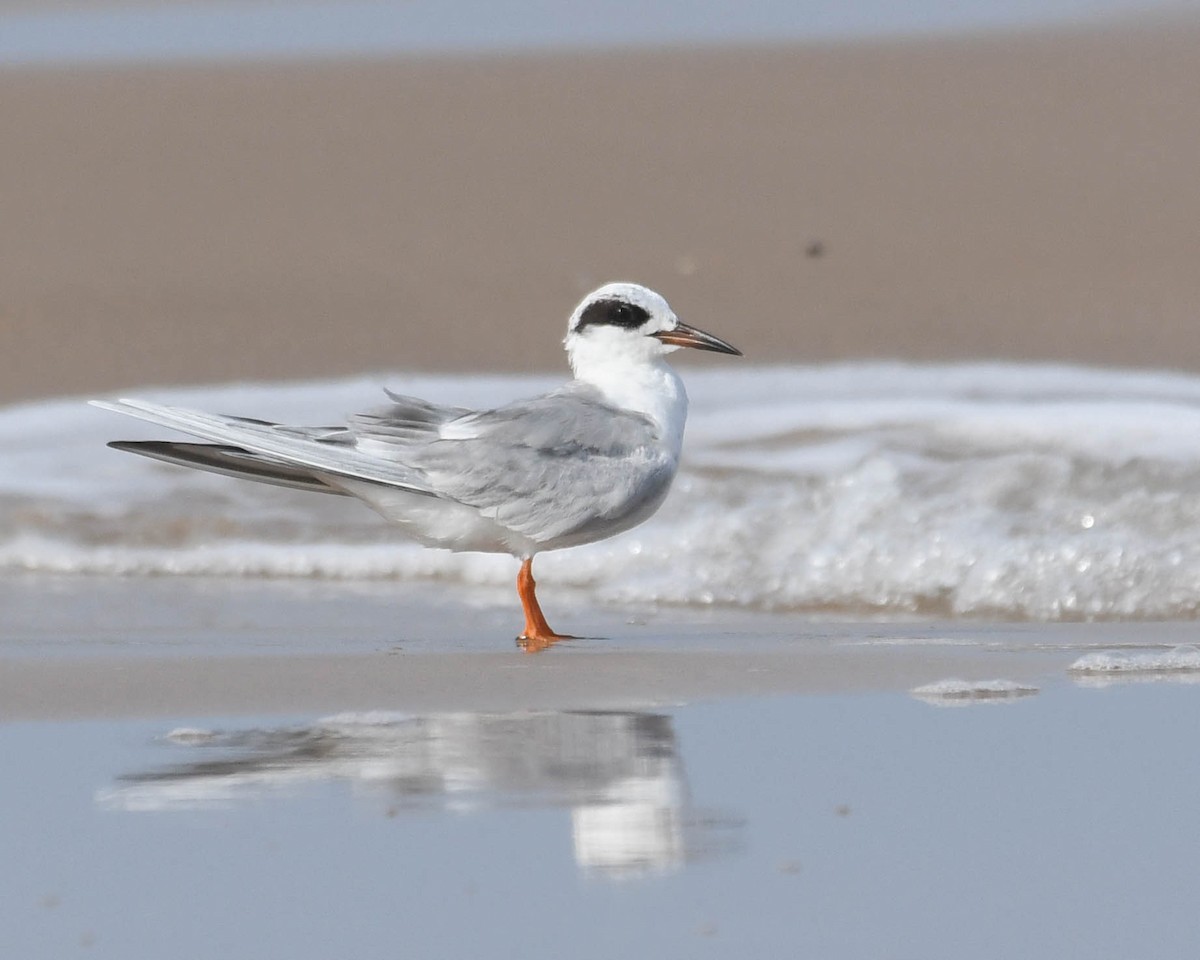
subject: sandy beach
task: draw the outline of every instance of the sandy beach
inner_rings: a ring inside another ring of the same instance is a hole
[[[0,796],[0,955],[133,957],[546,956],[1112,957],[1193,955],[1196,942],[1195,691],[1197,409],[1200,386],[1191,376],[1037,369],[1039,362],[1200,372],[1196,254],[1200,24],[1184,18],[960,37],[734,48],[272,63],[0,70],[0,406],[0,437],[13,452],[0,483],[0,747],[8,774]],[[120,426],[42,399],[199,384],[222,401],[264,397],[307,416],[303,389],[210,385],[314,379],[319,397],[358,398],[372,373],[421,374],[435,391],[494,390],[474,374],[563,372],[562,325],[581,293],[616,277],[661,289],[683,319],[735,341],[753,364],[822,364],[700,379],[688,431],[695,462],[646,538],[546,570],[544,600],[574,640],[532,657],[513,646],[519,611],[507,568],[423,566],[338,498],[267,495],[185,479],[101,449]],[[748,441],[729,427],[776,404],[793,419]],[[998,368],[832,365],[870,360],[1026,362]]]
[[[6,146],[0,161],[5,229],[0,235],[0,401],[160,384],[334,376],[371,370],[560,370],[558,343],[567,313],[582,293],[608,278],[636,279],[662,290],[685,318],[735,339],[753,361],[825,361],[848,358],[1057,360],[1111,365],[1200,369],[1193,320],[1200,290],[1193,254],[1200,136],[1186,92],[1200,83],[1200,28],[1187,21],[1168,25],[756,50],[682,51],[302,65],[8,71],[0,79]]]

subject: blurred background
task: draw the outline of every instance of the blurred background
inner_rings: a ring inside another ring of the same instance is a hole
[[[216,2],[72,3],[65,0],[0,0],[0,403],[137,386],[334,376],[380,370],[560,370],[562,326],[578,297],[607,279],[633,279],[662,290],[682,317],[737,343],[753,361],[810,361],[862,358],[1051,360],[1122,366],[1200,368],[1194,318],[1200,298],[1200,135],[1194,92],[1200,88],[1200,22],[1194,3],[1162,7],[1118,0],[926,0],[913,4],[703,0],[652,5],[616,0],[562,6],[533,2]]]

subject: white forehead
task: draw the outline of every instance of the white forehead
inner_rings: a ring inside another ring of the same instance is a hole
[[[604,300],[621,300],[640,307],[647,311],[651,316],[663,319],[675,317],[673,312],[665,299],[653,290],[639,284],[623,282],[612,282],[604,285],[591,292],[581,301],[572,315],[572,325],[586,307],[592,302]]]

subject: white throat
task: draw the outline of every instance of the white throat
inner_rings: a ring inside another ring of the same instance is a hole
[[[567,347],[570,364],[576,379],[596,387],[608,402],[616,407],[645,415],[660,428],[662,439],[679,459],[688,407],[688,399],[682,380],[666,361],[659,343],[650,338],[632,338],[625,336],[569,337]]]

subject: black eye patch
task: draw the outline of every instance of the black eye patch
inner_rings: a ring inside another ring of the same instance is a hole
[[[628,328],[638,328],[650,319],[650,314],[643,308],[623,300],[613,299],[593,301],[583,311],[575,328],[577,332],[590,325],[607,325]]]

